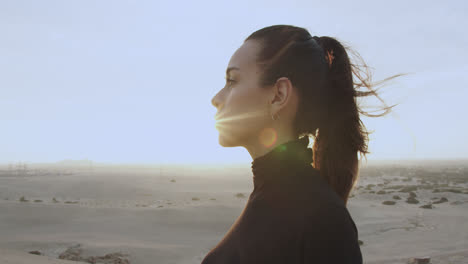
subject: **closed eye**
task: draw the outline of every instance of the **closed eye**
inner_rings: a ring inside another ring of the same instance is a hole
[[[227,83],[230,83],[231,84],[235,82],[236,81],[228,78],[225,78]],[[229,86],[230,86],[230,85],[229,84]]]

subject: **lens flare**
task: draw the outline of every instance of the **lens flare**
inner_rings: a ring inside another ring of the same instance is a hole
[[[260,132],[259,136],[259,140],[261,144],[268,148],[275,144],[277,140],[277,133],[275,129],[273,128],[265,128]]]
[[[244,123],[247,122],[255,122],[256,118],[265,116],[265,111],[261,110],[256,110],[258,111],[251,111],[239,114],[236,114],[228,117],[227,118],[225,114],[221,114],[218,119],[217,121],[216,119],[215,125],[214,125],[217,130],[222,129],[227,129],[229,125],[234,125],[230,122],[234,122],[239,121]]]
[[[253,118],[265,116],[265,112],[262,110],[258,110],[256,111],[251,111],[239,114],[236,114],[230,117],[226,117],[222,115],[220,117],[218,121],[217,119],[217,123],[222,123],[227,122],[240,120],[244,120],[244,121],[248,119]]]

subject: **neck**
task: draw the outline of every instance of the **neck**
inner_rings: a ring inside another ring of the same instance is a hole
[[[310,167],[313,160],[313,152],[311,148],[308,148],[309,140],[309,136],[304,136],[304,137],[289,141],[279,146],[277,146],[269,152],[262,156],[256,158],[252,161],[251,165],[253,175],[254,185],[255,188],[260,188],[264,183],[269,182],[273,184],[276,183],[283,183],[288,182],[293,179],[294,175],[300,175],[295,172],[301,171],[307,167]]]
[[[292,140],[297,139],[291,132],[282,132],[275,128],[267,128],[260,132],[259,132],[257,137],[253,138],[249,143],[244,146],[252,157],[252,160],[256,159],[256,158],[264,155],[269,152],[277,146]],[[273,139],[276,138],[276,140]]]

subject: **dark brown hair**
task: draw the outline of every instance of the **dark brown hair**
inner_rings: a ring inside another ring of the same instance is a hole
[[[358,163],[358,151],[363,155],[369,153],[367,144],[369,133],[360,119],[360,113],[370,117],[376,117],[386,115],[394,106],[386,106],[378,95],[373,87],[385,81],[401,75],[396,75],[377,83],[371,83],[371,75],[367,66],[357,52],[345,46],[336,39],[328,36],[314,37],[304,28],[288,25],[273,25],[254,32],[243,41],[253,40],[260,41],[261,49],[257,55],[256,61],[262,72],[259,82],[260,87],[272,87],[280,77],[288,77],[299,94],[299,103],[293,129],[297,138],[304,136],[314,136],[313,155],[313,167],[319,170],[321,175],[344,201],[346,206],[349,195],[359,176]],[[361,110],[356,101],[356,97],[375,95],[385,105],[383,114],[374,115]],[[350,61],[347,51],[358,61],[354,64]],[[363,86],[367,91],[359,91]]]

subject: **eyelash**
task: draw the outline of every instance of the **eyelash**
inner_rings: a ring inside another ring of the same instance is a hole
[[[225,78],[226,82],[229,82],[234,83],[235,81],[231,79],[227,78]],[[229,86],[230,88],[230,85]]]

